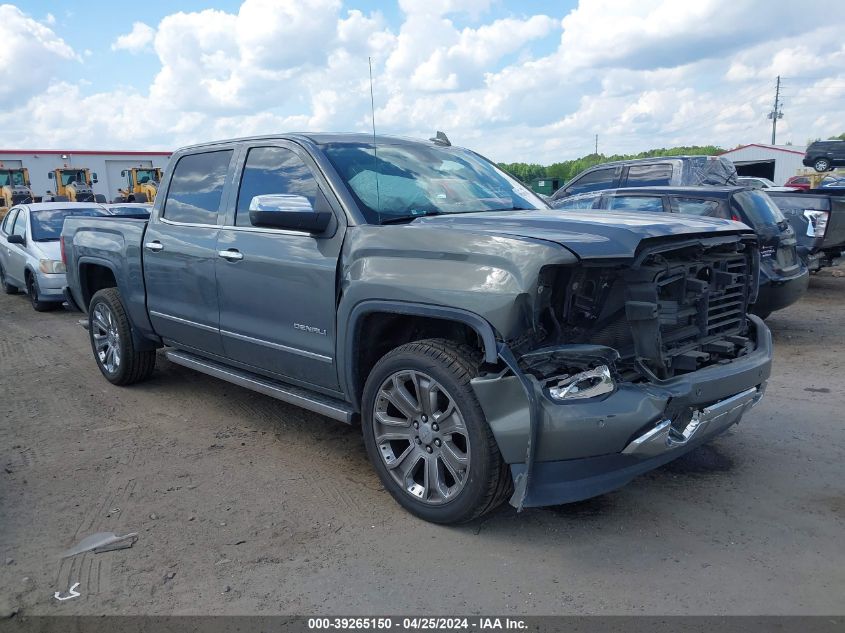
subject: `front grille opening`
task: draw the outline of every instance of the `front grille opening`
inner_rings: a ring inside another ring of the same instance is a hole
[[[664,380],[719,363],[729,362],[754,348],[748,336],[747,310],[753,282],[753,250],[738,240],[709,246],[698,244],[669,251],[665,248],[641,255],[638,266],[630,267],[581,268],[567,277],[565,286],[555,289],[547,331],[558,333],[558,343],[589,343],[611,347],[620,353],[616,369],[621,376],[633,380]]]

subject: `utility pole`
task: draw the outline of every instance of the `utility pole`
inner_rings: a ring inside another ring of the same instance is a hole
[[[598,134],[596,134],[595,137],[595,154],[598,155]]]
[[[780,83],[780,76],[777,76],[776,86],[776,90],[773,109],[766,117],[772,120],[772,129],[771,144],[776,145],[776,132],[777,120],[783,117],[783,113],[780,108],[781,104],[779,99]]]

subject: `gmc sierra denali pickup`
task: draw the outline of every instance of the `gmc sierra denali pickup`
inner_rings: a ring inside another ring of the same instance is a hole
[[[402,506],[423,519],[444,523],[468,521],[508,499],[517,508],[570,502],[602,494],[685,453],[734,424],[762,397],[771,366],[771,335],[762,320],[746,312],[758,289],[759,257],[755,235],[743,224],[720,219],[555,210],[475,152],[453,147],[441,133],[429,142],[383,137],[320,134],[271,136],[212,143],[182,149],[173,155],[149,220],[128,218],[67,219],[61,239],[68,277],[67,300],[86,312],[92,353],[104,378],[119,386],[149,378],[161,347],[168,360],[362,428],[367,453],[384,486]]]

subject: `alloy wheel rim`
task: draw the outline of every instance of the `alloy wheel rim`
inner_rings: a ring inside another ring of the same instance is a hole
[[[372,424],[376,447],[391,477],[408,496],[429,505],[441,505],[455,498],[467,484],[471,461],[469,437],[464,419],[454,400],[444,387],[426,373],[413,370],[404,370],[392,374],[382,383],[375,400]]]
[[[119,369],[121,360],[120,339],[116,320],[110,308],[104,304],[98,304],[94,309],[92,315],[92,332],[96,354],[101,365],[110,373],[114,373]]]

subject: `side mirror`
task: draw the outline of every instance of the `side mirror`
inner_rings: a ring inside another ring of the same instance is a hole
[[[332,213],[328,211],[315,211],[310,201],[304,196],[284,194],[266,194],[253,197],[249,207],[249,214],[252,225],[258,227],[306,231],[310,233],[322,233],[327,229],[331,221]]]
[[[125,177],[126,175],[126,170],[122,170],[121,173],[121,177]]]
[[[49,179],[53,180],[55,176],[54,172],[50,171],[52,172],[48,172],[48,177]]]
[[[93,183],[97,183],[98,181],[98,177],[96,172],[92,173],[92,181]]]
[[[25,237],[21,235],[17,234],[13,234],[8,236],[7,241],[10,244],[14,244],[25,245]]]

